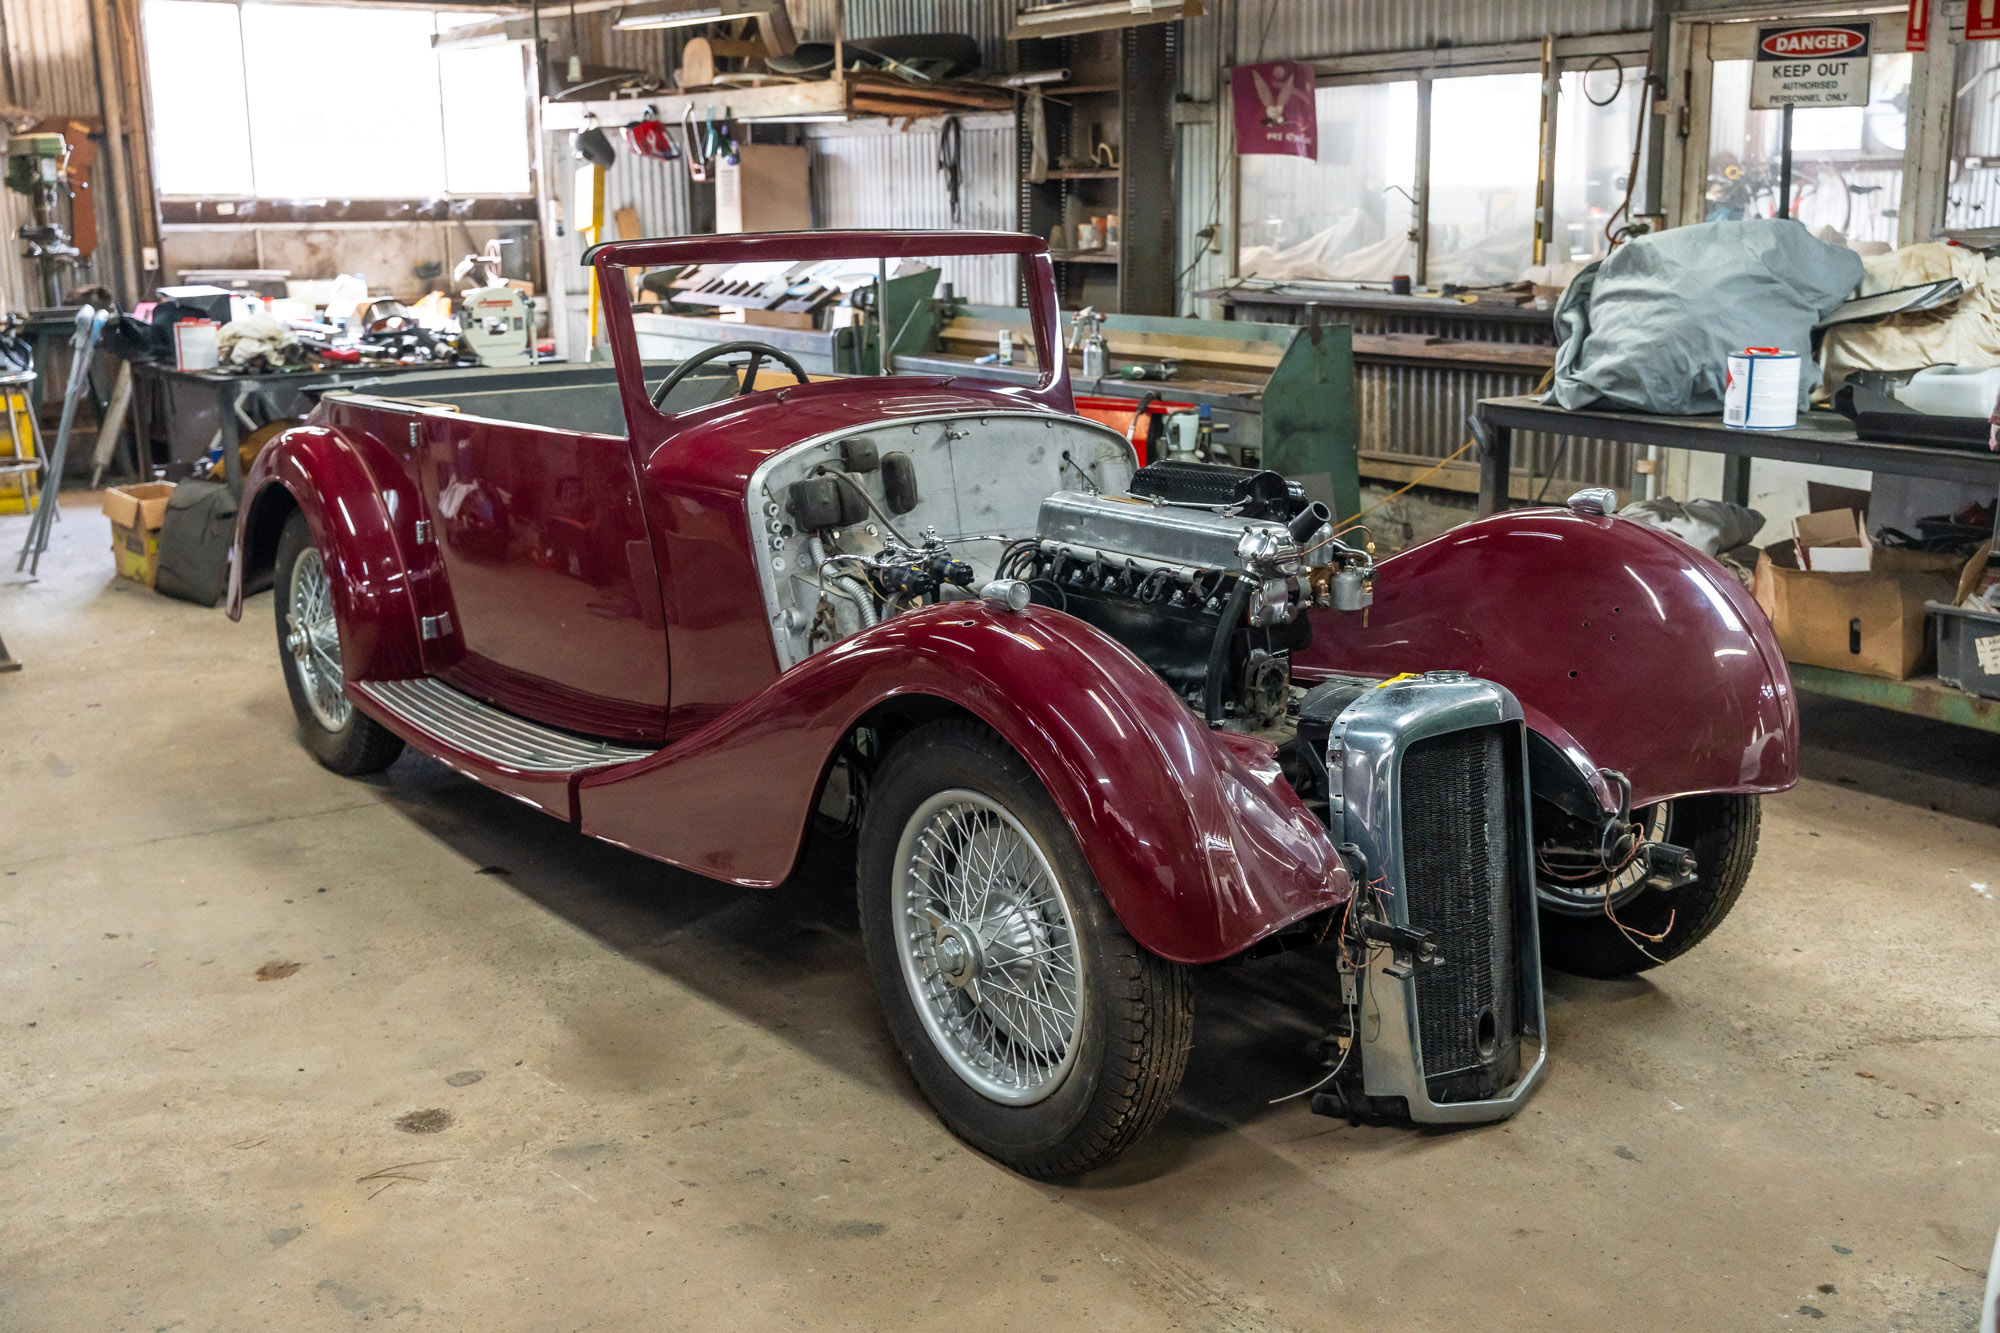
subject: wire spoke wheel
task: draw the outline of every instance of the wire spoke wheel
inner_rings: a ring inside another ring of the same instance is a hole
[[[1017,1107],[1040,1102],[1060,1085],[1077,1058],[1084,1022],[1082,958],[1070,904],[1047,855],[1017,817],[996,802],[974,791],[954,789],[937,793],[918,807],[907,820],[895,855],[892,900],[897,957],[920,1019],[942,1057],[957,1076],[990,1100]]]
[[[309,546],[302,550],[293,566],[285,615],[287,631],[283,644],[291,656],[307,705],[316,720],[330,732],[339,731],[349,720],[352,706],[343,693],[344,670],[328,575],[318,549]]]

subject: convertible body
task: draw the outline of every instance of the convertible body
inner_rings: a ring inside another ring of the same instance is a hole
[[[912,739],[970,726],[1045,796],[1059,827],[971,777],[945,787],[989,802],[1042,876],[1067,886],[1085,874],[1150,966],[1200,965],[1315,941],[1337,950],[1348,1110],[1394,1107],[1418,1120],[1492,1120],[1517,1108],[1544,1067],[1537,921],[1553,908],[1545,880],[1597,883],[1607,916],[1627,890],[1662,900],[1694,880],[1696,856],[1640,812],[1784,790],[1796,779],[1797,726],[1786,668],[1761,613],[1726,571],[1671,537],[1604,513],[1601,499],[1489,517],[1377,564],[1324,526],[1325,511],[1229,469],[1141,467],[1123,436],[1074,415],[1050,266],[1040,240],[1006,234],[833,233],[622,242],[592,251],[615,365],[410,377],[335,393],[258,457],[245,483],[228,609],[275,580],[288,686],[323,760],[359,772],[364,739],[390,735],[593,836],[732,884],[769,887],[790,874],[816,816],[859,829],[866,912],[873,808],[915,781]],[[771,376],[641,362],[624,269],[731,260],[998,254],[1021,259],[1043,378],[1028,388],[961,378]],[[953,1109],[960,1083],[1002,1110],[1048,1116],[1089,1060],[1088,996],[1032,964],[1090,936],[1088,909],[1068,886],[1064,902],[958,920],[944,896],[915,903],[921,938],[901,950],[916,1018],[959,1083],[925,1090],[961,1134],[1025,1170],[1055,1174],[1085,1161]],[[907,826],[882,833],[882,864],[924,843],[917,792]],[[991,996],[1007,977],[1024,992],[1011,1010]],[[958,1034],[954,1018],[989,1034],[985,1049]],[[1185,488],[1236,487],[1218,504]]]

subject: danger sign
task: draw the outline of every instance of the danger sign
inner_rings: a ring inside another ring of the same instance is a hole
[[[1871,21],[1759,28],[1751,91],[1751,109],[1776,109],[1788,105],[1805,108],[1865,106],[1869,103]]]

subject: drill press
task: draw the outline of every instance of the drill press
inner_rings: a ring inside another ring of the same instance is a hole
[[[76,196],[71,184],[71,145],[61,132],[35,132],[12,136],[7,143],[7,186],[31,200],[33,218],[19,229],[23,257],[33,262],[40,278],[44,305],[50,308],[61,306],[65,280],[84,257],[72,238]]]

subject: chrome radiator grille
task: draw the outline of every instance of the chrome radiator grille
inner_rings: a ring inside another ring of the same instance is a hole
[[[1409,924],[1437,940],[1444,962],[1418,971],[1415,986],[1424,1075],[1433,1101],[1446,1102],[1488,1098],[1517,1074],[1520,1056],[1517,979],[1520,975],[1513,891],[1519,847],[1515,845],[1506,746],[1499,728],[1483,727],[1441,734],[1412,744],[1402,759],[1403,887]]]

